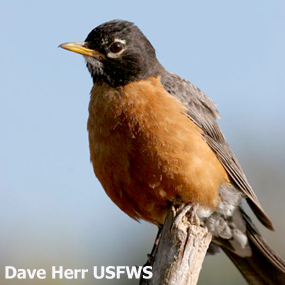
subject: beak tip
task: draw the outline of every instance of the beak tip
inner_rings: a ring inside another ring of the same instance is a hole
[[[69,45],[68,44],[70,43],[63,43],[59,45],[58,48],[67,49],[67,48]]]

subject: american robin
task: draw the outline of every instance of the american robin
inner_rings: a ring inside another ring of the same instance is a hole
[[[241,208],[241,199],[245,199],[262,224],[273,231],[272,223],[264,211],[246,178],[240,165],[225,139],[216,121],[219,114],[213,101],[194,85],[178,76],[165,70],[156,57],[155,49],[140,30],[131,22],[119,20],[114,20],[103,24],[91,31],[84,42],[71,42],[60,45],[60,47],[83,55],[94,84],[91,93],[88,124],[89,140],[91,159],[95,173],[109,197],[123,211],[135,220],[143,219],[159,226],[163,224],[171,203],[191,203],[196,206],[196,214],[201,225],[205,226],[212,232],[214,244],[220,246],[235,264],[250,284],[285,284],[285,264],[264,241],[249,218]]]

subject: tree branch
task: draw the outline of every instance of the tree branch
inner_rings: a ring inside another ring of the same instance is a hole
[[[140,285],[197,285],[199,274],[209,245],[211,241],[212,236],[207,229],[199,226],[191,225],[186,214],[186,207],[176,210],[173,206],[167,217],[162,230],[158,247],[154,254],[154,261],[152,270],[153,274],[153,278],[146,280],[141,280]]]

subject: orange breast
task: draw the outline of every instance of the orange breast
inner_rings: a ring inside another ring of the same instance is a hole
[[[179,100],[168,94],[161,84],[159,78],[151,78],[149,79],[131,83],[123,87],[113,89],[106,84],[94,85],[91,94],[88,125],[91,159],[95,173],[109,196],[123,211],[135,219],[144,219],[157,224],[163,223],[170,201],[194,202],[207,207],[214,209],[219,201],[219,188],[222,183],[229,180],[228,175],[213,152],[203,138],[201,129],[185,116],[186,108]]]

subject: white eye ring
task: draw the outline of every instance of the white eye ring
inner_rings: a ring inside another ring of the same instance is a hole
[[[109,49],[110,51],[108,52],[107,57],[112,58],[116,58],[118,57],[124,52],[125,48],[126,41],[124,40],[116,39],[110,44]]]

